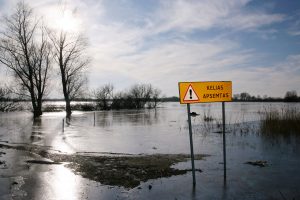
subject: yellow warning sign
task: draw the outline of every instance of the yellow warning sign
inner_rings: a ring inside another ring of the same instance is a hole
[[[216,102],[223,102],[232,101],[232,82],[230,81],[212,81],[210,82],[179,82],[179,90],[180,102],[181,104],[194,103]]]

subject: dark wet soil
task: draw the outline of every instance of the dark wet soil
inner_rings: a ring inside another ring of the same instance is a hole
[[[40,160],[28,160],[25,162],[29,163],[38,164],[61,164],[63,163],[50,161]]]
[[[6,162],[4,160],[0,160],[0,169],[4,167],[6,167]],[[0,158],[3,156],[1,155],[5,155],[7,153],[0,151]]]
[[[154,179],[176,175],[181,175],[187,173],[191,169],[178,169],[172,168],[172,165],[176,163],[185,161],[189,159],[191,155],[185,154],[166,154],[144,155],[113,154],[101,155],[92,155],[70,154],[56,153],[50,152],[51,150],[44,147],[29,145],[23,145],[13,146],[6,144],[0,144],[0,148],[10,148],[23,151],[26,151],[40,155],[42,157],[51,160],[28,160],[27,164],[57,164],[64,163],[66,167],[70,168],[76,173],[84,177],[101,183],[102,184],[114,186],[121,186],[128,189],[139,186],[141,182],[144,182],[150,179]],[[195,160],[200,160],[206,155],[195,155]],[[198,168],[197,171],[202,172]]]
[[[244,163],[247,164],[255,166],[264,167],[268,166],[267,161],[260,160],[256,161],[249,161]]]

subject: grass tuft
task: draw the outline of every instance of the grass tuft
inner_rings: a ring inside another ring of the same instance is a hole
[[[281,109],[277,109],[273,108],[269,107],[271,108],[266,109],[262,112],[261,113],[261,133],[267,135],[283,135],[298,134],[300,135],[300,110],[294,107],[282,107]]]

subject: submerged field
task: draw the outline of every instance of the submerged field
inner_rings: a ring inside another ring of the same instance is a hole
[[[4,186],[0,190],[0,199],[14,194],[19,199],[40,199],[42,193],[52,198],[59,197],[63,199],[82,199],[105,198],[122,199],[126,198],[135,199],[148,199],[152,198],[173,199],[291,199],[300,197],[299,186],[300,161],[299,157],[300,149],[299,116],[300,104],[270,103],[237,103],[226,103],[227,178],[227,182],[223,181],[221,118],[221,103],[191,105],[191,111],[200,114],[192,118],[195,154],[208,156],[195,162],[197,187],[192,191],[191,163],[188,157],[190,152],[187,122],[186,106],[175,103],[165,103],[155,110],[128,110],[89,112],[74,111],[71,121],[62,125],[64,117],[64,112],[54,112],[46,113],[38,120],[33,121],[30,113],[24,112],[0,113],[0,153],[0,184]],[[60,164],[38,163],[41,159],[49,159]],[[59,188],[59,184],[69,186],[64,195]],[[264,163],[264,165],[252,165],[248,163]],[[32,185],[40,185],[32,190]]]

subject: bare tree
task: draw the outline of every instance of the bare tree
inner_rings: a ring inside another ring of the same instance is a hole
[[[140,109],[140,108],[144,108],[145,104],[150,101],[151,97],[153,93],[153,88],[151,84],[134,84],[129,91],[129,95],[132,97],[135,108]]]
[[[54,47],[54,54],[55,60],[59,66],[63,92],[66,105],[66,116],[69,117],[71,116],[71,101],[78,97],[81,93],[84,86],[86,82],[86,77],[84,73],[86,69],[89,62],[89,58],[85,55],[85,51],[87,47],[87,40],[81,35],[75,35],[69,32],[63,31],[62,30],[58,32],[52,31],[47,31]]]
[[[34,116],[35,117],[42,115],[42,102],[47,86],[51,64],[51,45],[47,42],[47,38],[45,32],[45,28],[41,25],[40,20],[35,20],[32,9],[23,2],[17,4],[15,12],[10,17],[5,17],[3,21],[4,31],[0,33],[0,62],[10,69],[13,73],[16,80],[26,93],[31,100]]]
[[[158,104],[161,100],[160,96],[161,94],[161,90],[157,88],[154,88],[152,93],[152,97],[150,102],[147,104],[149,104],[148,107],[151,108],[156,108]]]
[[[242,92],[240,95],[240,100],[244,101],[248,101],[251,100],[251,95],[250,94],[246,92]]]
[[[110,109],[109,101],[113,99],[113,90],[114,88],[112,84],[106,84],[96,90],[94,93],[95,99],[96,97],[97,106],[101,109],[106,110]]]

